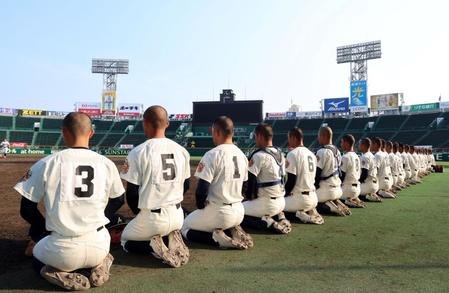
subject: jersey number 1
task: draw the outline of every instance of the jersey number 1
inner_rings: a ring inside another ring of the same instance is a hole
[[[94,190],[94,186],[92,181],[94,178],[94,169],[90,166],[85,165],[81,165],[77,167],[75,171],[75,175],[82,176],[82,173],[85,172],[87,173],[87,176],[82,178],[82,182],[81,180],[82,185],[88,186],[86,191],[82,191],[82,187],[75,187],[74,194],[78,197],[89,197],[93,195]]]

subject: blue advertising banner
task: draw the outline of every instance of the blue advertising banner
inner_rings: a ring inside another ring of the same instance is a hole
[[[351,112],[367,112],[368,110],[367,88],[366,82],[365,80],[362,80],[358,81],[352,81],[350,86],[351,108]]]
[[[345,97],[344,98],[340,98],[324,99],[324,112],[327,113],[347,113],[349,110],[349,98]]]

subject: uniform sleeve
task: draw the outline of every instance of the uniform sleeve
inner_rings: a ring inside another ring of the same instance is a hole
[[[248,173],[249,169],[248,167],[249,163],[247,157],[243,154],[244,161],[244,165],[243,180],[244,182],[248,180]]]
[[[186,159],[185,163],[184,178],[185,180],[190,178],[191,177],[190,162],[190,155],[186,150],[185,153],[185,159]]]
[[[323,169],[324,165],[324,156],[325,152],[321,151],[323,150],[322,149],[318,150],[318,151],[316,155],[317,159],[317,168]]]
[[[137,153],[133,151],[131,151],[128,155],[122,167],[120,174],[121,179],[122,179],[128,182],[139,186],[141,185],[140,178],[140,172],[138,162]]]
[[[214,177],[215,173],[215,157],[213,153],[207,152],[203,157],[198,165],[198,166],[195,173],[195,177],[202,179],[209,183],[211,183]]]
[[[348,158],[349,157],[343,156],[341,160],[341,171],[343,172],[347,172],[348,168],[349,161]]]
[[[45,194],[45,182],[46,178],[45,174],[46,170],[46,163],[44,160],[40,160],[31,167],[21,179],[14,187],[15,190],[24,197],[33,202],[38,203],[42,199]]]
[[[292,151],[287,154],[286,164],[286,172],[295,175],[297,175],[297,159],[294,153]]]
[[[125,189],[124,189],[120,175],[117,168],[114,163],[110,160],[110,180],[109,195],[108,193],[109,198],[114,198],[119,197],[125,193]]]
[[[256,154],[252,156],[252,157],[248,164],[249,164],[249,172],[250,172],[257,177],[263,167],[262,164],[263,164],[263,160],[260,158],[263,157]]]

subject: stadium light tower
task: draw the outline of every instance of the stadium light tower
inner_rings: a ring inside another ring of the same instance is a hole
[[[102,112],[106,114],[115,114],[116,94],[117,74],[128,74],[129,70],[129,61],[122,59],[92,59],[92,73],[99,73],[103,74],[103,84],[102,107]]]
[[[346,63],[350,63],[350,80],[353,81],[367,80],[367,61],[373,59],[377,59],[381,58],[381,41],[372,41],[374,42],[369,42],[337,47],[337,64]]]

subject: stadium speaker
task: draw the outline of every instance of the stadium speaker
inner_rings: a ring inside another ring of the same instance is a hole
[[[40,122],[34,122],[34,131],[36,131],[36,132],[40,130]]]

